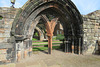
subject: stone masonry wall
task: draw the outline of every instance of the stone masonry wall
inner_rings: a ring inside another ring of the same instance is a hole
[[[2,18],[4,19],[0,20],[0,42],[7,43],[9,38],[10,38],[10,33],[12,25],[12,21],[13,22],[17,12],[17,9],[15,8],[10,8],[2,7],[4,8],[0,8],[0,16],[4,17]]]
[[[16,15],[18,9],[16,8],[0,7],[0,16],[4,17],[1,19],[0,20],[0,61],[9,61],[11,57],[11,53],[14,53],[10,51],[13,51],[13,48],[11,47],[13,47],[10,40],[10,33],[12,25],[13,22]],[[1,62],[0,64],[2,64]]]
[[[17,12],[16,10],[18,9],[14,8],[10,8],[2,7],[4,8],[0,8],[0,16],[4,17],[2,18],[4,19],[0,20],[0,42],[6,43],[6,41],[7,43],[10,36],[10,33],[12,25],[12,23],[14,19]]]
[[[0,64],[8,63],[9,61],[9,63],[12,62],[20,61],[22,59],[30,56],[32,52],[32,48],[30,47],[32,43],[32,41],[31,41],[28,39],[27,39],[23,41],[19,41],[15,40],[15,38],[13,35],[12,37],[10,33],[11,31],[12,25],[16,15],[19,9],[15,8],[0,7],[0,16],[1,16],[4,18],[0,20]]]
[[[84,37],[84,47],[86,54],[91,54],[95,53],[95,52],[97,49],[97,42],[96,44],[97,40],[100,40],[100,11],[96,11],[87,15],[84,15],[83,18],[84,23],[83,23]]]

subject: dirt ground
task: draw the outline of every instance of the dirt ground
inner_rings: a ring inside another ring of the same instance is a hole
[[[71,54],[65,53],[59,50],[53,50],[51,55],[49,55],[48,56],[47,51],[43,51],[33,52],[32,56],[29,58],[24,59],[26,60],[21,60],[20,62],[16,63],[16,67],[100,67],[100,56],[94,55],[83,55]]]

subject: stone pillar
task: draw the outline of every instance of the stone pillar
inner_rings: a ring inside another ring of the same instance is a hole
[[[48,54],[51,54],[52,50],[52,36],[48,36]]]
[[[74,39],[72,42],[72,53],[74,53]]]
[[[48,39],[48,54],[51,54],[52,48],[52,38],[54,30],[56,23],[58,20],[58,18],[55,18],[50,21],[49,20],[46,16],[47,15],[42,15],[43,19],[46,21],[45,25],[47,33]]]

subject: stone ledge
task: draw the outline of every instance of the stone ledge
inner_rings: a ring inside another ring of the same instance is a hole
[[[11,48],[13,48],[13,44],[9,43],[0,43],[0,49]]]

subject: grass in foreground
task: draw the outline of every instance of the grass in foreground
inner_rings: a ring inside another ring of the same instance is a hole
[[[31,42],[34,43],[49,43],[47,42]],[[61,41],[52,41],[55,42],[63,42]]]
[[[39,51],[48,50],[48,47],[37,47],[33,48],[33,51]],[[51,48],[56,49],[60,49],[60,46],[54,46]]]
[[[36,45],[31,45],[34,46],[44,46],[49,44],[38,44]],[[63,44],[61,43],[52,43],[52,45]]]

